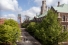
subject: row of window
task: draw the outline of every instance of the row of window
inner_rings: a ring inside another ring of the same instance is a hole
[[[68,21],[68,17],[64,15],[63,17],[62,15],[62,21]]]

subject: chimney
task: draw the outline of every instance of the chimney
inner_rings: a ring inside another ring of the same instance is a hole
[[[57,5],[59,8],[60,3],[58,0],[58,5]]]

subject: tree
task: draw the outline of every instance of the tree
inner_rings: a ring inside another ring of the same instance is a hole
[[[17,22],[11,19],[7,20],[4,21],[6,22],[2,25],[0,25],[0,44],[3,43],[7,44],[6,43],[6,42],[11,43],[13,44],[11,45],[14,45],[19,38],[21,34],[21,32]]]
[[[27,31],[31,33],[33,36],[36,28],[36,23],[35,22],[31,22],[27,27],[28,30]]]
[[[19,27],[18,23],[15,21],[11,19],[7,19],[9,20],[5,20],[4,24],[7,25],[9,25],[13,27]]]
[[[30,23],[27,28],[28,32],[30,32],[30,34],[31,34],[37,38],[42,44],[43,45],[58,45],[59,42],[66,41],[68,38],[68,32],[66,31],[62,32],[62,27],[59,21],[58,22],[58,17],[57,13],[52,10],[49,10],[45,18],[44,18],[42,22],[37,24],[38,23]]]
[[[42,22],[37,24],[38,23],[30,23],[27,28],[28,32],[29,32],[35,36],[43,45],[58,45],[59,42],[66,41],[68,38],[68,32],[66,31],[62,32],[62,27],[60,23],[60,21],[58,21],[58,14],[52,10],[49,10],[46,16],[43,20]]]
[[[42,35],[44,36],[42,36],[44,40],[43,41],[44,45],[58,45],[58,41],[59,42],[66,40],[68,37],[68,32],[62,32],[62,27],[59,21],[58,22],[58,17],[57,13],[52,10],[49,10],[47,16],[46,17],[41,24],[42,28],[41,26],[41,30],[43,30],[43,34]],[[40,31],[40,33],[41,33],[41,32]]]

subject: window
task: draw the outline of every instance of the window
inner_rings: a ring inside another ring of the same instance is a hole
[[[63,31],[66,31],[66,25],[63,25]]]
[[[62,19],[62,21],[65,21],[65,16],[63,16]]]

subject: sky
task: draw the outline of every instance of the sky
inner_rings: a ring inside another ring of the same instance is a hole
[[[22,22],[23,22],[25,15],[26,15],[32,18],[35,16],[37,16],[35,15],[40,13],[40,9],[42,2],[41,4],[42,0],[0,0],[0,17],[3,18],[7,18],[7,19],[11,18],[15,20],[17,20],[18,13],[19,15],[20,13],[22,18]],[[53,6],[57,6],[58,1],[61,3],[59,4],[65,4],[63,3],[68,4],[68,0],[50,0],[46,0],[46,3],[48,7]]]

